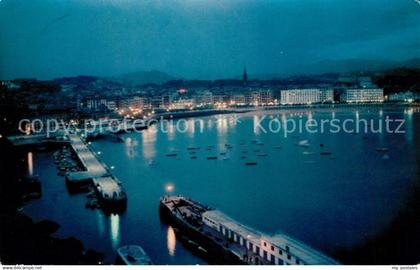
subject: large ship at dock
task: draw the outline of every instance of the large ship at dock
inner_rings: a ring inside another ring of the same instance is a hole
[[[159,209],[162,220],[167,222],[174,226],[176,230],[181,234],[183,239],[187,239],[187,243],[194,243],[193,247],[204,256],[210,263],[221,264],[240,264],[263,265],[325,265],[338,264],[338,262],[303,243],[284,234],[277,234],[272,236],[262,233],[237,222],[220,211],[212,208],[183,196],[163,196],[160,200],[160,205]]]

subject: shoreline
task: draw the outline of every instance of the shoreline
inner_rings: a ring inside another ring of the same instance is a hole
[[[0,216],[0,253],[1,263],[6,264],[19,264],[60,265],[73,265],[78,264],[93,265],[104,264],[104,254],[91,249],[86,249],[77,235],[63,238],[56,235],[56,232],[60,229],[61,225],[52,220],[45,219],[35,222],[32,217],[22,210],[26,203],[22,197],[24,193],[21,178],[24,173],[22,166],[22,160],[21,152],[14,147],[6,140],[0,139],[1,157],[1,164],[4,174],[2,178],[0,192],[1,207]]]

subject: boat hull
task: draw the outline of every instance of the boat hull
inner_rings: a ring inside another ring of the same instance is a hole
[[[223,245],[215,241],[200,231],[200,229],[189,224],[172,213],[168,207],[161,202],[159,208],[159,214],[162,222],[172,226],[176,229],[175,231],[181,234],[179,238],[184,245],[191,250],[199,255],[211,264],[228,265],[246,264]]]

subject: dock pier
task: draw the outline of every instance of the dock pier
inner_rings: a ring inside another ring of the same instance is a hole
[[[77,134],[69,134],[70,145],[85,169],[85,171],[71,172],[66,173],[65,177],[67,186],[71,189],[76,189],[81,186],[88,184],[93,186],[98,197],[98,200],[104,210],[122,210],[126,208],[127,200],[126,193],[120,181],[112,174],[110,170],[100,159],[82,140]]]
[[[38,147],[52,144],[56,146],[61,145],[66,145],[70,147],[81,163],[84,170],[73,172],[67,172],[65,175],[65,182],[70,192],[80,190],[81,187],[89,185],[93,187],[100,205],[103,210],[107,212],[120,212],[126,210],[127,200],[127,195],[121,183],[112,173],[108,167],[88,146],[77,133],[71,133],[65,134],[62,130],[51,136],[43,134],[13,136],[7,137],[14,147],[30,147],[34,146]]]

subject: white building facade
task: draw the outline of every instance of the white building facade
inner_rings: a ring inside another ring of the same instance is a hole
[[[353,103],[374,102],[383,102],[384,100],[384,96],[383,89],[379,88],[360,88],[354,89],[350,88],[345,91],[343,102],[344,101],[349,103]]]
[[[312,88],[310,89],[299,89],[285,90],[281,90],[281,104],[307,104],[327,102],[333,102],[333,90],[329,89],[320,89]]]

